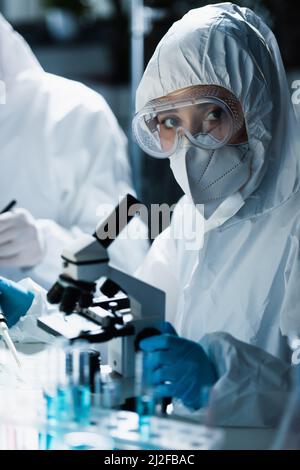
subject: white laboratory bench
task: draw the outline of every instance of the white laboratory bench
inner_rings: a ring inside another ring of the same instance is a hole
[[[213,432],[219,433],[223,437],[218,444],[212,447],[222,450],[264,450],[271,449],[275,439],[276,434],[276,430],[256,428],[237,428],[229,427],[227,428],[206,428]],[[39,353],[43,352],[44,346],[40,344],[24,344],[16,346],[21,355],[21,359],[25,353],[27,360],[34,365],[35,357],[38,361]],[[197,427],[202,428],[201,432],[205,434],[205,426],[197,425],[186,420],[182,420],[183,425],[189,430],[189,427],[192,433],[197,434]],[[167,417],[166,419],[172,427],[172,417]],[[174,427],[178,426],[178,420],[176,416],[176,423],[174,420]],[[207,448],[210,448],[209,443]]]

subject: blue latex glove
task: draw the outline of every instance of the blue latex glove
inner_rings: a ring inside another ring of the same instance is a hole
[[[27,290],[18,284],[12,281],[10,281],[4,278],[0,277],[0,306],[3,313],[7,321],[7,324],[9,328],[16,324],[20,318],[20,317],[25,315],[31,306],[33,301],[34,297],[33,293]]]
[[[160,336],[154,336],[145,339],[140,342],[140,347],[143,351],[151,353],[147,361],[147,366],[151,368],[152,380],[155,390],[156,395],[160,397],[169,397],[181,399],[184,405],[194,409],[198,409],[202,406],[201,389],[213,385],[217,380],[215,368],[203,349],[198,343],[179,337],[173,327],[169,323],[164,323],[159,328],[162,333]]]

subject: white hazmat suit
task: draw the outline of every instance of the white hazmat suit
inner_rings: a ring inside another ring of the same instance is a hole
[[[250,179],[239,194],[243,201],[236,214],[222,221],[219,227],[215,223],[205,235],[203,248],[198,251],[187,250],[186,240],[172,237],[181,227],[185,213],[179,209],[189,203],[187,195],[177,204],[170,228],[156,239],[138,275],[145,281],[167,292],[167,318],[181,336],[201,343],[215,364],[220,378],[213,388],[214,422],[220,424],[255,426],[271,426],[276,423],[287,397],[290,377],[290,355],[284,335],[300,334],[300,270],[299,241],[300,227],[299,156],[296,152],[297,127],[285,73],[276,39],[268,27],[250,10],[227,3],[192,10],[173,26],[159,44],[147,67],[137,92],[137,111],[141,110],[149,101],[183,88],[195,85],[216,85],[227,89],[239,99],[243,109],[252,158]]]
[[[17,200],[16,217],[11,227],[2,226],[12,214],[0,215],[0,275],[16,280],[28,276],[48,289],[55,281],[61,269],[60,255],[64,246],[82,232],[93,233],[97,224],[104,215],[101,211],[102,204],[110,204],[113,208],[126,193],[134,194],[128,157],[126,139],[108,105],[101,96],[79,83],[44,72],[26,43],[10,26],[0,15],[0,79],[5,85],[6,96],[5,104],[0,105],[0,166],[0,211],[13,199]],[[111,249],[111,259],[122,269],[133,272],[142,260],[148,247],[145,240],[134,241],[124,240],[113,245]],[[40,261],[35,263],[36,250],[32,247],[33,243],[40,246]],[[33,217],[24,212],[18,208],[26,209]],[[19,251],[18,257],[8,255]],[[34,242],[32,233],[37,238]],[[27,264],[32,269],[25,269]]]

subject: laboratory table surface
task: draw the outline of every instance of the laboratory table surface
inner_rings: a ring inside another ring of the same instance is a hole
[[[223,437],[222,442],[219,448],[225,450],[258,450],[271,449],[275,439],[276,434],[276,430],[272,429],[224,427],[222,428],[215,428],[221,430]],[[40,344],[20,344],[16,345],[18,350],[22,356],[25,355],[33,363],[38,360],[39,355],[44,350],[44,345]],[[182,421],[186,423],[186,420]]]

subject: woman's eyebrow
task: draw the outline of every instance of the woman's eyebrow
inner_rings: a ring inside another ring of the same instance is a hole
[[[177,114],[178,116],[178,110],[176,109],[173,110],[171,109],[167,111],[162,111],[157,113],[157,117],[169,116],[173,114]]]
[[[170,112],[165,111],[162,113],[158,113],[157,116],[158,119],[161,118],[172,116],[174,116],[175,113],[177,117],[178,116],[179,116],[178,112],[174,110],[175,111],[168,111]]]

